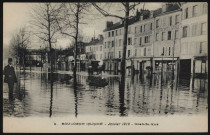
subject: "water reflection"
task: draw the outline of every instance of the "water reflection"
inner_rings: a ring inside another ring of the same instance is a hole
[[[3,110],[5,116],[15,116],[19,117],[30,116],[48,116],[53,117],[71,115],[77,117],[84,114],[91,115],[108,115],[129,116],[133,115],[137,116],[148,115],[162,115],[185,114],[191,114],[206,113],[208,110],[208,80],[200,78],[178,78],[176,75],[174,79],[172,79],[170,74],[165,74],[167,73],[150,75],[144,74],[142,75],[136,74],[132,77],[128,76],[124,78],[124,84],[121,80],[120,75],[112,75],[106,74],[98,76],[90,76],[79,74],[77,76],[77,86],[73,85],[72,74],[64,74],[52,73],[52,81],[50,74],[35,72],[27,72],[24,74],[16,74],[19,78],[14,91],[14,101],[9,101],[6,95],[7,87],[4,83],[4,103]],[[94,83],[90,81],[96,81]],[[102,86],[101,84],[107,84]],[[99,86],[99,82],[101,82]],[[91,85],[96,84],[98,85]]]

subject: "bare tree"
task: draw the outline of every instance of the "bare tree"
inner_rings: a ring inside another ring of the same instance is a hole
[[[139,2],[135,3],[135,2],[131,4],[128,2],[121,2],[121,3],[123,7],[122,11],[123,10],[125,14],[124,18],[123,16],[118,16],[120,15],[113,14],[107,11],[106,11],[98,5],[96,3],[92,3],[92,4],[100,13],[106,17],[111,17],[118,18],[122,20],[123,23],[124,21],[124,27],[123,44],[123,53],[121,63],[121,76],[122,74],[121,81],[124,86],[125,78],[126,69],[125,62],[126,58],[127,44],[128,27],[128,19],[133,17],[134,16],[129,16],[129,12],[135,10],[135,7],[141,3]]]
[[[59,36],[59,30],[56,21],[55,16],[59,14],[60,10],[60,4],[54,3],[39,3],[33,8],[31,14],[32,18],[30,22],[32,25],[33,32],[36,37],[38,37],[38,39],[46,43],[49,47],[50,68],[50,70],[52,76],[53,68],[53,64],[52,55],[53,44],[57,42],[58,34]]]
[[[79,24],[84,24],[82,21],[82,20],[87,12],[88,12],[88,8],[90,4],[88,3],[83,3],[77,2],[75,3],[64,3],[60,5],[61,9],[62,9],[59,16],[54,15],[54,16],[56,19],[58,26],[59,29],[61,33],[62,34],[70,38],[73,38],[74,40],[74,77],[74,86],[76,86],[76,80],[77,62],[78,44],[78,40],[82,39],[79,33]]]
[[[23,66],[24,72],[25,70],[25,56],[27,52],[28,47],[30,43],[30,31],[29,33],[26,29],[26,27],[22,27],[24,28],[20,28],[17,33],[15,33],[10,41],[10,49],[9,51],[13,57],[15,57],[20,67],[21,70],[21,65]]]

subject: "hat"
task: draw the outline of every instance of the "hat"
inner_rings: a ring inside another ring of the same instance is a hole
[[[12,62],[12,58],[8,58],[8,62]]]

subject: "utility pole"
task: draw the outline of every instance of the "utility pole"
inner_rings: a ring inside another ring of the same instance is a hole
[[[176,34],[175,35],[174,33],[174,37],[173,50],[173,56],[172,69],[172,79],[174,79],[174,69],[175,63],[174,65],[174,60],[175,46]],[[176,33],[176,29],[175,32]],[[176,66],[176,68],[177,68],[177,67]]]

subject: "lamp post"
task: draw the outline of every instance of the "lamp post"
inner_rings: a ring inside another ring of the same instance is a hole
[[[174,64],[175,66],[174,61],[174,57],[175,49],[175,45],[176,34],[173,35],[175,35],[174,37],[173,50],[173,56],[172,69],[172,79],[174,79]],[[176,33],[176,31],[174,32]]]
[[[164,53],[161,54],[162,58],[162,62],[161,73],[163,76],[163,59]]]

